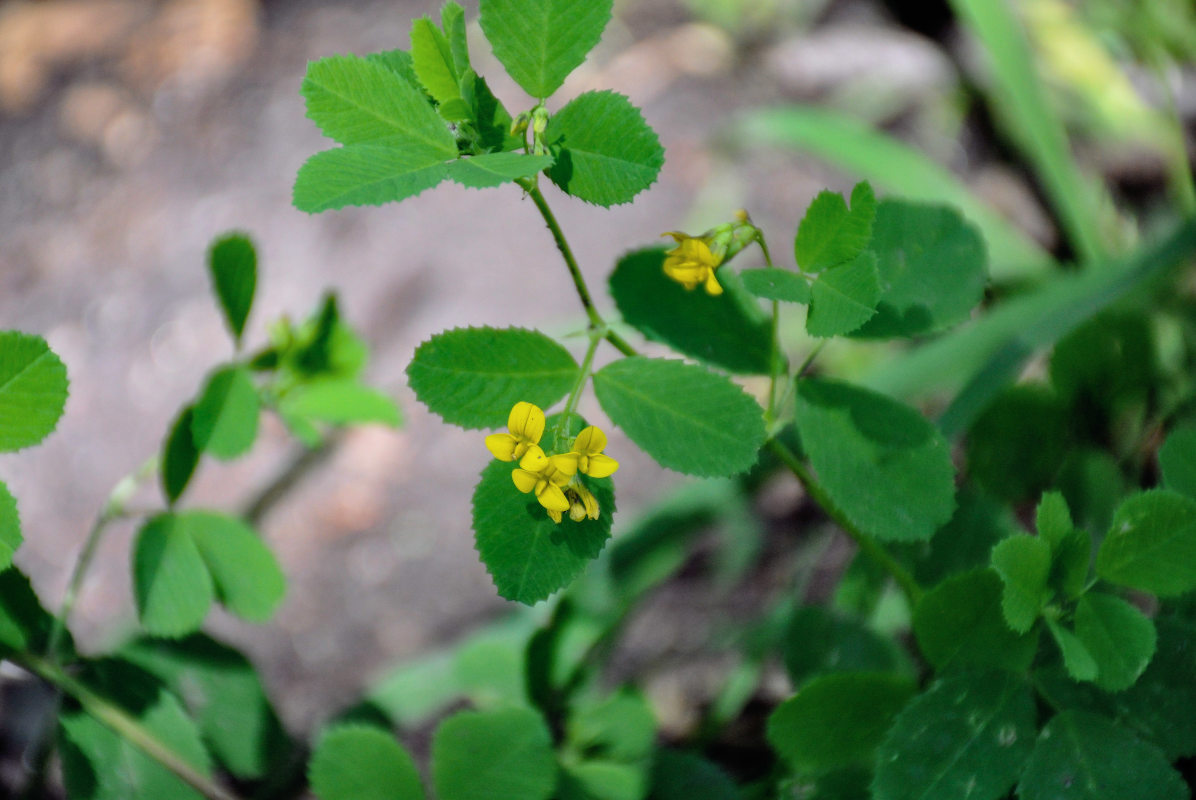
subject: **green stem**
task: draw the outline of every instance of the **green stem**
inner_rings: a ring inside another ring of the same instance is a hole
[[[568,269],[573,281],[575,289],[588,317],[591,328],[602,331],[602,336],[624,355],[637,355],[636,350],[620,336],[609,328],[594,304],[584,278],[561,227],[534,179],[517,181],[533,201],[545,222]]]
[[[815,479],[798,457],[780,441],[773,439],[768,444],[770,448],[794,474],[802,484],[808,494],[823,510],[855,543],[861,552],[873,560],[891,576],[906,595],[911,607],[915,607],[923,592],[922,588],[907,569],[870,536],[853,524],[831,499],[824,488]]]
[[[567,429],[570,418],[573,414],[579,401],[582,392],[590,376],[594,357],[598,345],[605,337],[605,331],[598,329],[591,329],[589,333],[589,343],[576,380],[570,392],[564,409],[554,429],[554,433],[556,449],[561,451],[561,435]]]
[[[59,612],[54,618],[46,649],[47,656],[56,661],[60,644],[83,583],[105,532],[111,523],[125,514],[127,506],[142,482],[158,468],[158,457],[151,457],[136,470],[122,478],[113,489],[92,526],[70,577]]]
[[[14,657],[14,661],[77,700],[85,712],[149,756],[197,791],[211,800],[238,800],[237,796],[227,791],[203,774],[126,711],[93,691],[85,685],[64,672],[61,668],[48,660],[29,653]]]
[[[774,299],[771,303],[770,344],[770,359],[768,400],[766,412],[766,423],[770,425],[775,421],[776,413],[776,389],[781,370],[781,357],[779,337],[779,302]],[[762,231],[756,229],[755,241],[762,252],[766,267],[774,269],[774,264]]]

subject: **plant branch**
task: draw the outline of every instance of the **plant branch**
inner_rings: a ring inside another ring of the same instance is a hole
[[[15,662],[77,700],[84,711],[130,743],[210,800],[238,800],[237,796],[227,791],[202,773],[121,707],[117,706],[65,672],[51,661],[31,654],[23,654],[12,658]]]
[[[824,488],[816,480],[799,458],[785,444],[773,438],[767,445],[795,475],[810,496],[837,525],[848,535],[861,551],[883,568],[896,582],[906,596],[911,608],[917,605],[923,591],[910,572],[874,539],[854,525],[831,499]]]

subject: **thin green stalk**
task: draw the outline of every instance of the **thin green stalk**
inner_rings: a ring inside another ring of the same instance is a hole
[[[59,612],[54,618],[46,649],[47,656],[56,661],[58,649],[83,583],[105,532],[112,522],[125,515],[128,504],[143,481],[158,469],[158,460],[156,456],[148,459],[138,469],[122,478],[113,489],[92,526],[72,572]]]
[[[870,536],[853,524],[837,506],[797,456],[786,446],[775,438],[768,443],[770,448],[790,469],[802,484],[808,494],[836,524],[840,526],[862,552],[884,569],[896,582],[906,596],[912,608],[916,605],[924,591],[907,569]]]
[[[781,370],[781,358],[779,336],[779,302],[774,299],[771,303],[769,384],[766,414],[766,422],[770,425],[776,420],[776,393],[777,383]],[[762,231],[756,229],[755,241],[762,253],[767,268],[774,268],[774,264]]]
[[[554,435],[557,440],[556,445],[559,450],[561,445],[560,438],[576,408],[583,390],[590,376],[594,357],[598,345],[605,337],[605,331],[601,329],[591,329],[589,333],[589,343],[578,374],[557,424],[554,428]]]
[[[203,774],[122,708],[112,703],[69,675],[52,661],[30,654],[14,657],[14,661],[77,700],[84,711],[153,759],[210,800],[238,800],[237,796],[227,791]]]

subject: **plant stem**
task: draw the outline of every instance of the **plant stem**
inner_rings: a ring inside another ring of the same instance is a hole
[[[561,227],[534,179],[526,179],[517,182],[531,198],[542,216],[563,258],[572,278],[576,292],[585,310],[592,329],[602,331],[602,336],[624,355],[636,355],[636,350],[620,336],[609,328],[594,304],[584,278]]]
[[[113,489],[92,526],[72,572],[59,612],[54,618],[46,649],[47,656],[56,662],[58,649],[81,588],[99,545],[109,524],[124,515],[128,504],[142,482],[159,468],[157,456],[148,459],[136,470],[120,480]]]
[[[591,328],[589,332],[589,343],[576,380],[571,390],[564,408],[558,422],[554,428],[554,436],[557,440],[555,444],[557,449],[561,449],[560,437],[567,428],[570,418],[573,414],[579,401],[582,392],[589,378],[595,353],[598,345],[605,337],[605,330]]]
[[[869,535],[862,531],[847,518],[792,450],[775,438],[768,442],[770,448],[790,469],[802,484],[809,495],[823,510],[855,543],[859,549],[884,569],[896,582],[906,596],[912,609],[916,605],[924,591],[909,571]]]
[[[203,774],[126,711],[93,691],[85,685],[64,672],[59,666],[48,660],[29,653],[14,657],[14,661],[77,700],[84,711],[143,752],[210,800],[238,800],[237,796],[230,793]]]

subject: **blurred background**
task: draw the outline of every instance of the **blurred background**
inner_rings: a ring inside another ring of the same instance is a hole
[[[402,430],[357,430],[320,458],[308,460],[273,419],[252,456],[230,465],[205,460],[186,505],[243,509],[286,473],[296,478],[259,521],[291,580],[286,604],[271,625],[256,627],[214,615],[208,629],[244,648],[258,664],[288,726],[302,732],[350,701],[390,665],[454,640],[505,611],[473,549],[469,497],[477,474],[489,460],[480,434],[448,427],[417,405],[402,373],[416,344],[442,329],[461,325],[532,326],[563,336],[585,325],[566,273],[534,208],[513,185],[480,193],[449,183],[399,205],[306,216],[289,204],[294,173],[308,156],[329,144],[305,117],[299,86],[309,59],[406,47],[412,18],[439,12],[437,0],[0,0],[0,327],[43,334],[68,365],[72,388],[64,419],[45,445],[0,461],[0,475],[20,501],[26,540],[16,559],[48,606],[56,609],[89,525],[114,484],[159,449],[173,417],[230,349],[203,267],[208,242],[229,228],[247,231],[259,247],[259,297],[246,336],[251,345],[264,342],[268,323],[283,314],[305,317],[326,287],[338,288],[344,313],[373,348],[371,382],[398,397],[407,420]],[[976,43],[944,3],[868,0],[619,0],[602,42],[553,103],[594,87],[627,94],[661,136],[667,159],[658,184],[629,205],[607,212],[546,190],[595,290],[622,251],[656,241],[663,230],[699,231],[746,207],[790,267],[793,229],[817,190],[847,188],[868,170],[815,138],[779,135],[775,126],[736,124],[755,109],[799,106],[826,110],[890,134],[960,179],[1007,240],[993,255],[993,274],[1001,285],[1041,278],[1043,252],[1070,258],[1057,224],[1002,129],[1002,107]],[[1082,169],[1110,181],[1097,210],[1132,209],[1139,224],[1115,223],[1113,236],[1131,242],[1156,219],[1175,215],[1168,177],[1178,166],[1171,106],[1189,128],[1196,117],[1196,25],[1187,0],[1021,0],[1018,6],[1057,111],[1069,126]],[[133,630],[128,563],[131,524],[112,528],[77,607],[74,626],[84,651],[109,646]],[[644,646],[677,651],[702,640],[717,598],[681,587],[658,596]],[[614,435],[607,451],[621,460],[617,530],[680,483]],[[475,65],[513,114],[532,105],[495,62],[476,28],[476,1],[464,0]],[[788,481],[762,493],[760,502],[779,515],[796,504],[798,488]],[[691,707],[687,685],[655,687],[657,707]],[[868,355],[837,355],[844,370],[866,370]],[[152,486],[133,505],[152,510],[162,503]]]

